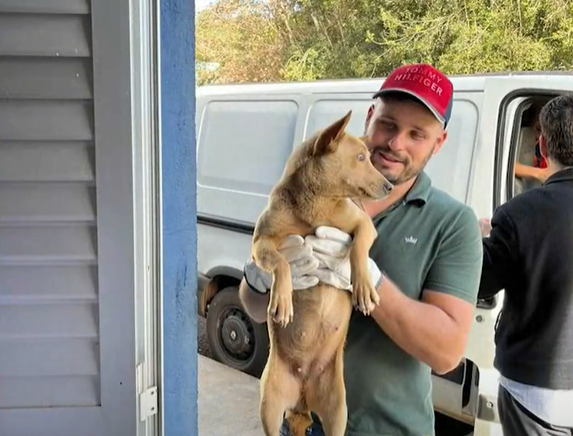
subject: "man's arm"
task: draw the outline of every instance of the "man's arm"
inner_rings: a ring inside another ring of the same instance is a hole
[[[267,321],[267,309],[269,302],[269,293],[263,294],[250,288],[244,277],[241,281],[239,288],[239,296],[247,315],[253,319],[257,323],[261,324]]]
[[[544,183],[550,175],[548,170],[545,168],[540,168],[522,164],[520,163],[516,163],[514,168],[514,176],[522,178],[528,178],[536,180],[539,182]]]
[[[487,298],[495,295],[506,286],[506,279],[514,274],[517,265],[518,249],[515,227],[511,219],[503,207],[499,207],[495,212],[491,220],[491,230],[489,236],[483,238],[483,264],[479,292],[479,298]]]
[[[421,301],[414,300],[405,295],[389,278],[385,277],[379,289],[380,301],[372,316],[384,331],[404,350],[421,361],[429,365],[436,373],[441,374],[451,371],[457,366],[463,356],[473,319],[473,313],[476,303],[483,255],[481,237],[477,221],[470,208],[465,208],[457,220],[452,225],[427,276]]]
[[[379,289],[381,300],[380,304],[371,315],[384,331],[404,350],[421,361],[429,365],[433,371],[439,374],[444,374],[454,369],[459,363],[463,355],[473,319],[473,313],[475,305],[456,297],[439,292],[424,290],[424,295],[422,301],[413,300],[402,293],[395,284],[386,278]]]
[[[248,315],[257,323],[263,323],[267,321],[267,310],[270,298],[270,289],[272,285],[272,280],[271,275],[261,269],[250,259],[245,264],[243,272],[244,274],[239,287],[239,296],[243,306]],[[318,283],[318,277],[306,276],[318,267],[319,261],[313,256],[312,249],[304,244],[304,237],[297,235],[291,235],[286,238],[278,249],[281,254],[289,264],[291,272],[293,290],[297,290],[309,288]]]

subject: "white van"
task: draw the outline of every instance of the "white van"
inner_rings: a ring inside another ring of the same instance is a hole
[[[383,79],[366,79],[296,83],[207,86],[197,88],[197,101],[198,271],[199,275],[198,308],[200,316],[206,316],[209,343],[215,358],[232,367],[259,377],[267,356],[268,341],[266,326],[253,323],[242,309],[237,292],[244,262],[248,259],[254,223],[267,202],[267,195],[282,173],[283,166],[293,148],[306,138],[352,109],[354,113],[348,130],[355,135],[362,135],[367,110]],[[490,217],[496,207],[529,186],[523,181],[515,180],[512,169],[516,161],[531,165],[534,107],[561,93],[573,91],[573,73],[563,74],[553,72],[452,77],[455,95],[447,142],[438,155],[432,158],[427,169],[434,185],[471,206],[478,217]],[[496,298],[478,303],[471,335],[464,359],[458,368],[444,376],[433,375],[433,398],[435,407],[437,436],[486,435],[501,434],[496,405],[498,375],[492,364],[494,356],[494,326],[501,308],[503,293]]]

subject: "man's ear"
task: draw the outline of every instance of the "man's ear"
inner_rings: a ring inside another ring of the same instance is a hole
[[[324,129],[319,135],[314,145],[314,155],[319,155],[334,152],[337,148],[340,140],[345,133],[345,129],[351,117],[352,111],[351,109],[346,115],[329,126]]]
[[[540,134],[539,137],[539,146],[540,152],[542,156],[545,160],[548,160],[547,145],[545,137],[544,138],[543,134]]]
[[[445,130],[443,130],[437,140],[432,154],[434,155],[438,153],[446,141],[447,137],[447,131]]]
[[[364,130],[365,134],[367,134],[368,127],[371,119],[374,113],[375,105],[373,104],[369,107],[365,121]]]

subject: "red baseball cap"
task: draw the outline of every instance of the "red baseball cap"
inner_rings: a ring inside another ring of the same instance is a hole
[[[418,99],[422,103],[434,114],[439,121],[446,125],[450,119],[453,100],[453,84],[445,75],[433,67],[427,64],[413,64],[403,66],[396,69],[390,73],[383,83],[380,89],[372,98],[376,98],[388,93],[403,92],[411,95]]]

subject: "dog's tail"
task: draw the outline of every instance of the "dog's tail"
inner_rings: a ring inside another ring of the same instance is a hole
[[[288,423],[289,429],[292,436],[306,436],[308,427],[312,425],[313,421],[310,412],[287,411],[285,415],[286,420]]]

